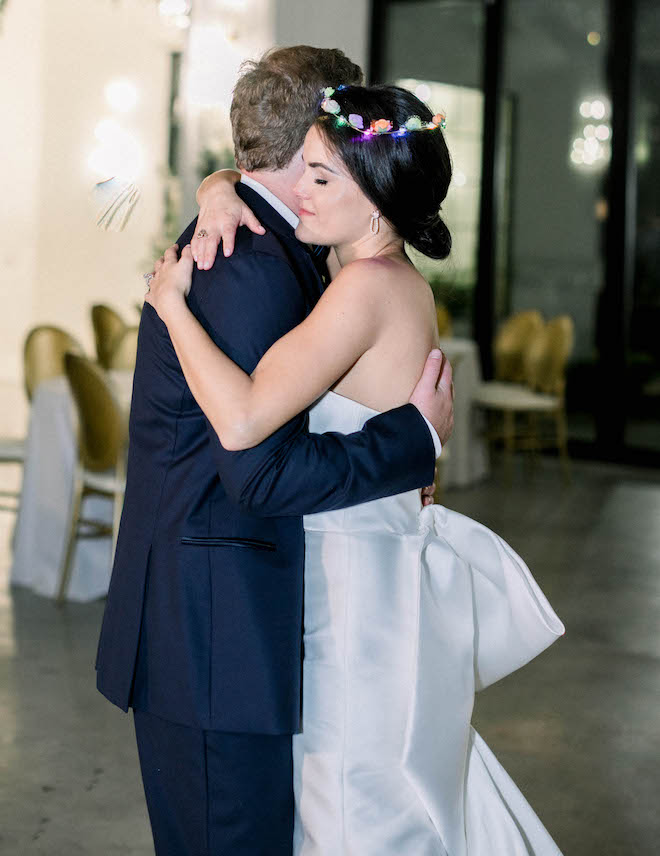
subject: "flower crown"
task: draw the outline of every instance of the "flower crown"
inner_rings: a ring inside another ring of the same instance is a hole
[[[336,91],[345,90],[347,86],[339,85],[336,90],[330,86],[321,90],[323,97],[320,107],[325,113],[335,116],[337,125],[350,127],[357,131],[364,136],[385,135],[405,136],[408,132],[432,130],[439,128],[444,130],[446,126],[446,116],[442,113],[435,114],[430,122],[425,122],[419,117],[415,115],[409,117],[403,124],[396,128],[390,119],[378,119],[371,122],[368,128],[364,128],[364,120],[361,115],[352,113],[346,117],[341,112],[341,107],[337,101],[332,98]]]

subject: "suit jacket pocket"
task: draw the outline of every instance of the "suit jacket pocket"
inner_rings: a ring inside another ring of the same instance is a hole
[[[180,540],[181,545],[186,546],[217,547],[231,547],[251,549],[255,550],[274,551],[277,549],[276,545],[272,542],[259,539],[238,537],[191,536],[183,536]]]

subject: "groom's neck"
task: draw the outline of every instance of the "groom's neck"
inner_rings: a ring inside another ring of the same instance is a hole
[[[290,165],[280,170],[257,170],[253,171],[241,170],[242,174],[246,175],[264,186],[292,211],[297,215],[299,208],[299,202],[294,193],[294,188],[300,176],[301,170]]]

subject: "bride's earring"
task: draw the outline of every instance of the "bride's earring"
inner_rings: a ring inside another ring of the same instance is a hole
[[[372,212],[371,218],[370,229],[372,234],[378,234],[379,230],[380,213],[377,209]]]

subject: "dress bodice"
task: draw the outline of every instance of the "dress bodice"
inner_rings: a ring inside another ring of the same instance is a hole
[[[304,520],[305,529],[337,531],[371,531],[376,530],[403,533],[416,532],[418,528],[418,515],[422,508],[420,490],[413,490],[393,496],[386,497],[340,510],[305,515]],[[310,420],[309,430],[314,433],[337,432],[343,434],[349,434],[360,430],[368,420],[380,412],[330,390],[315,402],[309,412]]]

